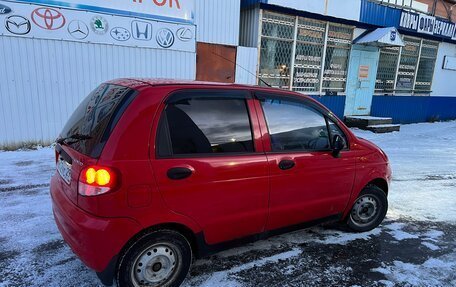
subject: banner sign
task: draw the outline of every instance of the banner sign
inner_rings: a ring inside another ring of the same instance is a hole
[[[194,25],[173,23],[112,15],[108,15],[90,12],[26,4],[4,1],[0,1],[2,11],[10,11],[0,14],[0,35],[72,41],[118,45],[125,46],[175,50],[190,52],[196,52],[196,29]]]
[[[193,23],[194,21],[194,12],[195,0],[108,0],[110,1],[102,0],[11,0],[17,2],[31,3],[31,4],[51,6],[62,8],[68,8],[87,11],[110,14],[139,17],[144,18],[151,18],[163,21],[173,21]]]
[[[441,37],[443,38],[456,40],[456,24],[443,19],[438,18],[424,14],[411,12],[407,11],[402,11],[399,27],[406,30],[417,32],[417,33],[431,35]]]

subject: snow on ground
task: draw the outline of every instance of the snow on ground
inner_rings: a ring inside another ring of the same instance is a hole
[[[183,287],[229,286],[404,286],[456,286],[456,153],[456,122],[403,125],[399,133],[380,135],[358,130],[354,133],[376,143],[389,155],[394,175],[389,199],[390,209],[387,218],[381,227],[368,233],[354,234],[335,229],[319,227],[279,236],[226,251],[196,262]],[[55,225],[52,215],[49,193],[49,180],[54,170],[54,152],[50,147],[32,151],[0,152],[0,287],[33,286],[101,286],[94,273],[85,267],[72,253],[63,241]]]

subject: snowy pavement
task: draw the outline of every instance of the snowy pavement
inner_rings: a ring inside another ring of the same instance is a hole
[[[389,197],[390,209],[386,219],[380,228],[365,234],[346,233],[336,229],[318,227],[280,236],[226,251],[196,262],[184,286],[188,287],[223,286],[443,286],[456,286],[456,122],[403,125],[399,133],[377,135],[369,132],[355,131],[358,135],[376,143],[387,153],[392,164],[394,177]],[[95,274],[84,266],[73,254],[63,241],[55,225],[52,215],[49,193],[49,180],[54,170],[54,154],[52,149],[45,148],[34,151],[0,152],[0,287],[21,286],[101,286]]]

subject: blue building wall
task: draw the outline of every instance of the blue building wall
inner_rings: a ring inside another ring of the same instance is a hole
[[[433,121],[437,121],[456,120],[456,97],[435,97],[425,96],[421,97],[417,96],[374,96],[373,99],[371,115],[381,117],[389,117],[393,118],[393,122],[399,124],[403,124]],[[313,98],[327,107],[342,120],[344,116],[345,96],[322,96],[324,97],[313,96]]]

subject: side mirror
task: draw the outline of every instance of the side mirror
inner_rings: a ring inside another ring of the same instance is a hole
[[[345,140],[339,135],[334,135],[332,143],[333,155],[335,158],[339,158],[340,156],[340,152],[344,149],[345,145]]]

